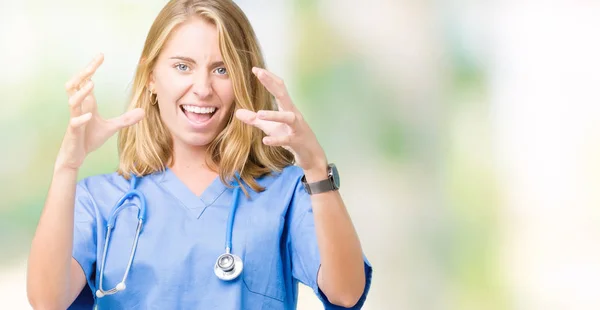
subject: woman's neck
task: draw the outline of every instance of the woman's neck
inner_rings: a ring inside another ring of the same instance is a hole
[[[219,173],[213,171],[207,166],[206,161],[207,154],[206,147],[191,147],[188,145],[182,145],[174,142],[173,153],[173,157],[169,167],[173,172],[179,178],[191,189],[195,192],[201,191],[201,189],[211,183]]]

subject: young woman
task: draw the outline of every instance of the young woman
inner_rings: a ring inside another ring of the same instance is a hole
[[[328,310],[343,307],[362,308],[370,285],[371,267],[363,255],[358,237],[339,193],[339,177],[335,165],[329,163],[314,134],[292,102],[281,79],[264,69],[264,62],[253,30],[243,12],[231,0],[172,0],[160,12],[149,31],[134,80],[132,99],[128,112],[114,119],[103,119],[97,112],[91,77],[103,61],[102,54],[95,58],[87,68],[67,83],[71,119],[56,161],[52,182],[31,248],[28,270],[28,297],[34,309],[64,309],[69,307],[87,283],[98,309],[296,309],[299,281],[312,288]],[[117,132],[120,161],[118,172],[77,180],[78,171],[86,156]]]

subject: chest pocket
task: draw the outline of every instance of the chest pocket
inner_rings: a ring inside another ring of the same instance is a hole
[[[261,210],[254,210],[248,216],[247,231],[245,239],[244,268],[242,275],[244,283],[249,291],[281,302],[285,300],[286,293],[285,288],[284,273],[280,247],[281,233],[284,222],[284,218],[275,214],[269,214]]]

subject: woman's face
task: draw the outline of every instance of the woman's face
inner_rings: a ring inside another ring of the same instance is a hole
[[[234,95],[232,83],[224,64],[218,42],[218,34],[215,26],[199,18],[192,18],[174,29],[158,58],[150,78],[149,88],[157,95],[161,118],[173,136],[174,143],[182,144],[186,146],[206,146],[214,140],[217,134],[223,130],[229,119],[234,100]]]

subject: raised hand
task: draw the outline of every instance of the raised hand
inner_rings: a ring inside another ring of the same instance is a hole
[[[274,95],[278,106],[278,111],[264,110],[256,112],[245,109],[240,109],[236,111],[236,117],[245,123],[257,127],[268,135],[262,139],[264,144],[272,146],[282,146],[294,153],[297,165],[305,171],[315,170],[326,171],[327,161],[324,151],[320,145],[314,133],[292,101],[282,80],[269,71],[259,68],[253,68],[252,71],[269,92]]]
[[[108,139],[121,129],[139,122],[144,116],[144,110],[140,108],[134,109],[112,119],[104,119],[98,114],[96,100],[93,93],[94,86],[91,78],[103,61],[105,57],[99,53],[83,71],[77,74],[70,80],[66,83],[65,87],[69,97],[68,101],[70,109],[70,121],[57,158],[56,168],[63,168],[78,169],[82,164],[87,154],[95,150],[105,143]]]

